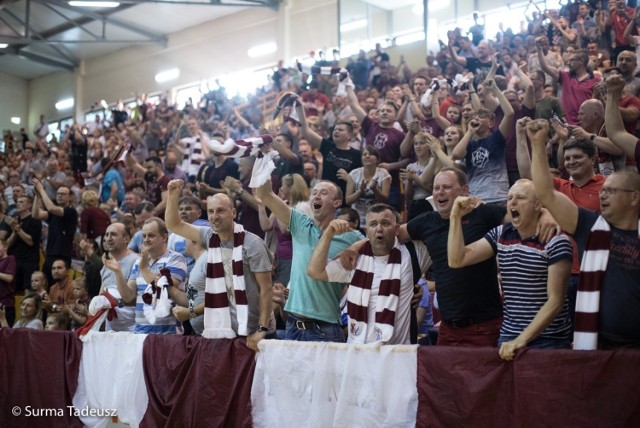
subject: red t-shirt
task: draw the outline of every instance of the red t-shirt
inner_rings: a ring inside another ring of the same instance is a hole
[[[600,206],[599,193],[604,183],[606,177],[596,173],[586,184],[581,187],[577,186],[572,180],[567,180],[553,177],[553,181],[555,189],[570,198],[577,206],[588,209],[593,211],[600,212]],[[580,265],[577,246],[572,237],[571,240],[574,254],[572,264],[571,273],[575,275],[580,273]]]

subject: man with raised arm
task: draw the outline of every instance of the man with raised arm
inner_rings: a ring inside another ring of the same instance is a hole
[[[302,134],[312,147],[316,149],[321,153],[323,158],[322,173],[322,179],[332,181],[338,185],[343,195],[346,195],[346,185],[349,172],[362,166],[361,152],[349,146],[353,133],[353,125],[349,122],[337,122],[334,128],[332,136],[333,142],[327,138],[323,138],[310,128],[306,116],[302,103],[297,103],[297,112],[301,122],[302,130]],[[275,149],[278,149],[276,141]]]
[[[456,145],[452,153],[453,159],[465,159],[467,168],[470,193],[489,203],[505,204],[509,186],[509,182],[505,160],[506,150],[506,140],[510,133],[514,116],[513,107],[496,85],[494,80],[486,80],[484,84],[485,91],[491,91],[497,98],[504,115],[497,130],[492,131],[495,118],[495,114],[485,109],[480,109],[469,123],[468,129],[461,141]]]
[[[43,272],[47,275],[48,283],[53,284],[53,278],[51,272],[52,265],[56,259],[64,259],[68,267],[70,266],[74,235],[78,224],[78,212],[70,205],[71,189],[65,186],[60,186],[56,191],[56,204],[51,200],[47,194],[40,180],[34,178],[33,182],[35,197],[32,207],[32,219],[48,221],[48,231],[47,244],[45,252],[45,261],[43,267]]]
[[[384,204],[375,204],[369,208],[366,216],[367,230],[367,240],[361,249],[358,264],[354,270],[347,270],[342,267],[339,260],[328,261],[329,248],[334,237],[352,230],[347,220],[333,220],[325,230],[309,261],[307,272],[312,278],[322,281],[332,281],[350,284],[347,291],[348,343],[365,343],[382,342],[386,344],[410,344],[410,328],[411,302],[414,291],[414,282],[412,260],[411,256],[405,245],[399,243],[397,239],[400,216],[391,206]],[[430,259],[423,242],[415,242],[416,257],[422,273],[428,269]]]
[[[217,194],[207,198],[207,214],[211,227],[197,227],[179,218],[178,204],[184,184],[183,180],[172,180],[168,185],[168,193],[166,215],[167,225],[170,230],[186,239],[200,243],[207,251],[207,262],[204,303],[191,308],[193,317],[204,314],[204,327],[203,336],[209,338],[232,338],[245,335],[247,346],[256,351],[258,342],[264,338],[270,330],[269,323],[272,311],[271,305],[272,295],[271,270],[272,260],[264,241],[257,236],[244,230],[242,226],[234,221],[236,211],[233,200],[227,194]],[[188,299],[184,298],[179,304],[188,307]]]
[[[335,216],[335,212],[342,204],[342,191],[335,183],[323,180],[317,183],[311,191],[310,202],[313,217],[309,217],[296,209],[292,209],[273,192],[270,181],[257,188],[257,196],[291,232],[294,251],[292,261],[291,276],[288,286],[290,290],[285,310],[289,313],[285,338],[289,340],[312,341],[327,341],[344,342],[344,337],[339,323],[340,315],[340,301],[344,286],[338,283],[314,280],[307,275],[307,265],[313,251],[321,236]],[[361,234],[356,231],[334,236],[329,249],[329,257],[333,258],[341,251],[362,238]]]
[[[566,235],[558,235],[544,245],[536,236],[536,229],[542,206],[536,197],[532,182],[526,179],[520,179],[509,190],[507,208],[512,218],[511,223],[500,225],[489,231],[483,238],[465,245],[462,223],[462,218],[476,208],[480,201],[474,197],[457,197],[451,210],[448,244],[448,260],[450,268],[460,268],[488,260],[493,261],[497,255],[503,294],[504,317],[498,342],[500,358],[512,360],[517,350],[524,347],[547,348],[570,348],[571,323],[568,315],[566,289],[571,266],[572,250],[570,241]]]
[[[625,81],[623,77],[618,75],[614,75],[607,78],[605,82],[607,93],[605,112],[605,126],[610,140],[617,146],[622,149],[628,158],[635,160],[639,173],[640,171],[640,139],[626,131],[623,122],[619,105],[619,101],[625,85]]]
[[[581,265],[574,326],[574,349],[611,349],[625,347],[640,347],[640,239],[638,235],[640,211],[640,176],[635,172],[615,172],[606,179],[599,193],[601,214],[579,207],[566,196],[554,189],[544,147],[549,125],[544,121],[532,121],[527,124],[527,133],[532,144],[532,174],[537,196],[558,222],[564,231],[574,235],[581,257]]]
[[[601,81],[600,77],[595,75],[587,69],[589,59],[585,50],[578,50],[571,54],[568,61],[569,71],[561,71],[546,62],[546,58],[543,55],[543,49],[544,41],[543,37],[538,37],[536,40],[538,58],[543,71],[552,77],[553,80],[558,82],[562,88],[562,106],[566,115],[567,122],[572,125],[578,124],[578,112],[581,105],[585,100],[592,98],[594,87],[597,83]]]

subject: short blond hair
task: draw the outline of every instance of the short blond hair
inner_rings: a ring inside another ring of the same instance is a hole
[[[82,195],[82,202],[84,206],[90,207],[97,206],[99,201],[98,193],[92,190],[86,190]]]

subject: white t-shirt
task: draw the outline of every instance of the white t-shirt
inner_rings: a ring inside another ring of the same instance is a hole
[[[402,258],[401,265],[401,281],[398,305],[395,314],[394,333],[387,344],[410,344],[410,308],[413,295],[413,271],[409,252],[403,244],[400,248]],[[375,320],[376,306],[380,283],[383,278],[388,260],[388,256],[375,256],[374,274],[368,307],[367,335],[365,343],[371,343],[376,342]],[[344,269],[341,265],[339,260],[331,260],[327,265],[326,270],[329,280],[333,282],[350,283],[355,272]],[[431,259],[423,242],[419,241],[413,241],[416,249],[417,258],[420,264],[421,271],[425,272],[431,264]],[[351,344],[352,340],[349,336],[347,342]]]

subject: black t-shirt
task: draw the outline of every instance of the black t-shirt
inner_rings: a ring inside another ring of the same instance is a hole
[[[599,333],[613,339],[631,340],[640,341],[640,241],[637,231],[622,230],[611,226],[611,242],[606,274],[600,290]],[[578,247],[580,259],[581,260],[592,228],[599,215],[598,213],[579,207],[578,221],[574,237]]]
[[[72,256],[73,239],[78,223],[78,213],[73,207],[65,207],[63,216],[59,216],[49,213],[48,220],[48,231],[46,253],[47,256],[60,256],[68,258]]]
[[[198,181],[203,181],[208,185],[215,188],[222,188],[221,182],[228,176],[239,179],[239,168],[237,163],[232,158],[227,158],[220,167],[216,167],[213,161],[202,166],[197,175]]]
[[[442,218],[437,211],[425,213],[411,220],[406,226],[411,240],[423,240],[433,261],[433,271],[435,279],[438,303],[442,319],[448,321],[461,318],[472,318],[489,320],[502,316],[502,309],[497,278],[497,265],[494,257],[474,265],[458,269],[449,269],[448,262],[447,248],[449,229],[449,220]],[[461,219],[465,246],[483,238],[488,231],[502,223],[506,210],[502,207],[491,205],[482,205]]]
[[[349,149],[345,150],[337,148],[335,144],[327,139],[322,139],[320,150],[323,156],[323,164],[322,179],[331,181],[339,185],[343,193],[343,203],[346,196],[346,182],[337,178],[338,169],[344,169],[347,173],[362,166],[362,153],[359,151],[350,147]]]
[[[22,230],[27,234],[32,237],[33,242],[32,246],[27,245],[20,237],[16,237],[14,244],[10,247],[8,253],[16,257],[16,260],[20,263],[38,263],[40,252],[40,244],[42,228],[42,221],[34,219],[30,216],[27,217],[19,220]]]
[[[474,82],[480,82],[484,81],[489,72],[491,68],[491,61],[483,62],[476,58],[467,58],[467,64],[466,68],[474,74]],[[504,76],[504,71],[502,65],[499,65],[495,74]]]

